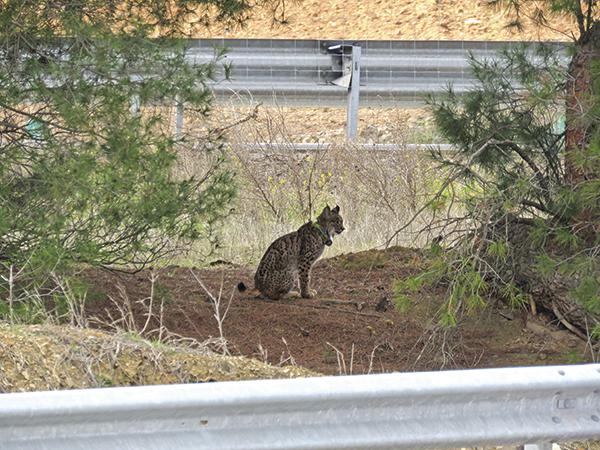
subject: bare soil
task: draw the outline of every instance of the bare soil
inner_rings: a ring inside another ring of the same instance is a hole
[[[217,128],[227,124],[237,123],[252,115],[252,119],[232,128],[226,135],[232,143],[247,142],[308,143],[340,143],[346,141],[346,107],[291,107],[260,105],[255,111],[253,107],[236,105],[232,106],[216,104],[210,117],[199,117],[192,114],[186,115],[185,130],[193,136],[202,136],[205,130]],[[403,142],[418,143],[444,142],[435,130],[431,111],[424,108],[360,108],[358,116],[358,141],[362,143],[393,143],[398,144]]]
[[[160,384],[300,377],[314,376],[314,373],[298,367],[276,367],[248,358],[215,355],[203,346],[191,346],[189,342],[172,341],[167,344],[148,341],[127,333],[106,333],[99,330],[68,326],[36,325],[16,325],[0,324],[0,393],[45,390]]]
[[[253,357],[276,365],[296,364],[324,374],[381,372],[567,363],[578,363],[592,360],[584,342],[546,322],[543,316],[533,318],[492,305],[476,317],[466,317],[458,329],[446,334],[433,333],[436,322],[432,319],[444,296],[444,287],[422,289],[413,296],[414,307],[407,313],[401,314],[392,306],[394,281],[424,269],[426,260],[422,251],[396,247],[384,251],[372,250],[319,261],[313,269],[313,286],[319,297],[310,300],[292,297],[279,301],[258,299],[253,289],[240,293],[235,289],[239,280],[252,287],[253,269],[222,264],[209,269],[193,269],[171,266],[153,271],[159,277],[154,286],[154,326],[160,322],[159,306],[162,302],[162,322],[171,332],[201,340],[218,336],[213,307],[204,291],[194,278],[192,270],[216,297],[222,288],[223,310],[232,293],[230,309],[224,323],[224,333],[233,354]],[[86,311],[104,320],[119,314],[110,298],[123,303],[122,288],[132,304],[137,323],[143,324],[147,317],[147,308],[142,307],[141,299],[148,298],[151,286],[149,270],[134,274],[115,273],[106,271],[86,271],[85,276],[92,286]]]
[[[283,10],[280,6],[276,12],[282,21],[274,21],[270,8],[255,9],[250,20],[242,27],[213,26],[209,29],[202,29],[191,32],[198,37],[315,39],[343,39],[458,40],[569,40],[571,31],[576,29],[575,24],[566,17],[552,17],[548,27],[540,28],[533,26],[527,16],[532,16],[533,10],[523,9],[524,30],[520,32],[506,27],[511,18],[504,7],[491,7],[486,0],[329,0],[325,2],[320,0],[287,0],[279,2],[267,2],[267,6],[285,5],[285,15],[281,17]],[[533,8],[545,2],[538,1],[527,3]]]

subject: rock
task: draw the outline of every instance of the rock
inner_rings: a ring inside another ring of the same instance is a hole
[[[388,310],[388,309],[392,307],[392,303],[388,300],[387,296],[385,296],[380,299],[375,308],[376,312],[384,312]]]

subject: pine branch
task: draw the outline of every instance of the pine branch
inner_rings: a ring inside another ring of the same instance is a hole
[[[449,185],[457,179],[461,174],[461,170],[456,170],[456,172],[451,176],[447,178],[441,187],[431,199],[417,211],[407,223],[395,231],[386,241],[385,245],[386,249],[399,234],[410,226],[421,214],[421,213],[433,203],[440,198],[440,197]],[[475,152],[471,155],[466,163],[461,167],[470,169],[470,167],[479,156],[491,145],[499,145],[512,143],[512,141],[498,141],[494,139],[490,139],[485,143]]]
[[[543,194],[545,199],[550,203],[549,193],[550,191],[547,180],[533,159],[516,143],[512,141],[508,141],[507,143],[511,149],[513,149],[526,163],[532,170],[536,179],[543,190]]]

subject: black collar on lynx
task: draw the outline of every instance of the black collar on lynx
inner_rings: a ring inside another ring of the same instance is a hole
[[[324,240],[324,243],[329,246],[332,244],[332,240],[330,236],[329,235],[318,222],[312,222],[312,226],[318,230],[322,236]]]

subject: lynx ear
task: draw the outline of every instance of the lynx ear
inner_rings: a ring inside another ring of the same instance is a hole
[[[340,209],[339,205],[337,205],[331,210],[335,213],[339,213]]]
[[[330,205],[326,205],[324,209],[323,210],[322,214],[329,215],[331,211],[330,207],[328,206]]]

